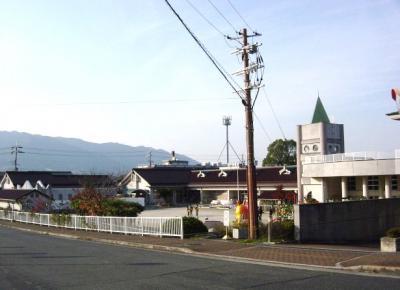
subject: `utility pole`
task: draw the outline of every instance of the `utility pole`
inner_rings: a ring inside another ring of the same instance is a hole
[[[251,93],[250,73],[249,64],[249,51],[247,29],[243,28],[240,34],[241,34],[243,43],[242,52],[242,56],[244,67],[244,78],[245,104],[246,128],[247,158],[247,184],[248,198],[249,220],[249,239],[256,239],[258,232],[257,203],[256,179],[255,174],[254,149],[254,136],[253,117]]]
[[[16,145],[11,147],[11,154],[12,154],[16,155],[14,157],[14,170],[17,171],[18,171],[18,154],[26,153],[21,150],[23,147],[18,145],[16,142]]]
[[[152,167],[152,151],[150,151],[149,154],[149,167]]]
[[[223,119],[223,125],[226,126],[226,139],[227,161],[227,166],[229,166],[229,144],[230,146],[229,139],[229,129],[228,129],[231,124],[231,120],[232,120],[231,116],[224,116]]]

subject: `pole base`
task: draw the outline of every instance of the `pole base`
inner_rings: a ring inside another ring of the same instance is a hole
[[[231,240],[232,238],[230,236],[226,235],[225,236],[221,238],[224,240]]]

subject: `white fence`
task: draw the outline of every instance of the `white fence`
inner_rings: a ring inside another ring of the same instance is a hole
[[[47,226],[68,228],[78,230],[86,230],[102,232],[117,233],[141,235],[166,236],[179,237],[183,239],[183,222],[182,217],[121,217],[99,216],[57,215],[59,214],[44,214],[24,212],[0,210],[0,219],[4,220],[8,220],[41,225],[42,226]]]
[[[321,155],[309,156],[305,157],[304,164],[316,163],[322,163],[337,162],[348,161],[371,160],[378,160],[389,159],[400,158],[400,150],[396,150],[393,154],[393,152],[353,152],[337,154]]]

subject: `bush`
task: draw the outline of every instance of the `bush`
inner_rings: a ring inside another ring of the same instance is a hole
[[[124,201],[125,200],[111,199],[106,199],[102,201],[103,213],[106,216],[119,216],[136,217],[138,213],[142,212],[144,209],[144,207],[137,203]]]
[[[183,217],[183,225],[184,235],[185,237],[189,237],[194,235],[196,234],[207,233],[208,231],[207,227],[205,226],[203,222],[198,219],[194,217],[185,217],[187,216]]]
[[[387,237],[396,238],[400,238],[400,227],[394,227],[387,230],[386,235]]]
[[[70,224],[72,219],[70,215],[66,214],[51,214],[50,217],[51,223],[60,226],[65,226]]]
[[[276,221],[272,223],[271,224],[271,240],[276,241],[290,241],[294,240],[294,221],[292,220],[284,220],[280,221]],[[268,228],[267,224],[260,224],[259,231],[260,229],[260,237],[263,238],[267,238],[268,234]]]

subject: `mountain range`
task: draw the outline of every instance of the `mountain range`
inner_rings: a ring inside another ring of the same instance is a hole
[[[149,164],[151,151],[151,156],[152,164],[158,164],[171,158],[171,153],[165,150],[142,146],[132,146],[116,143],[94,143],[75,138],[52,137],[12,131],[0,131],[0,170],[2,171],[14,169],[15,154],[11,154],[11,147],[18,145],[20,146],[18,156],[18,166],[19,170],[45,170],[72,171],[76,173],[93,173],[122,174],[139,165]],[[186,160],[193,164],[197,164],[198,162],[184,155],[176,154],[177,160]]]

